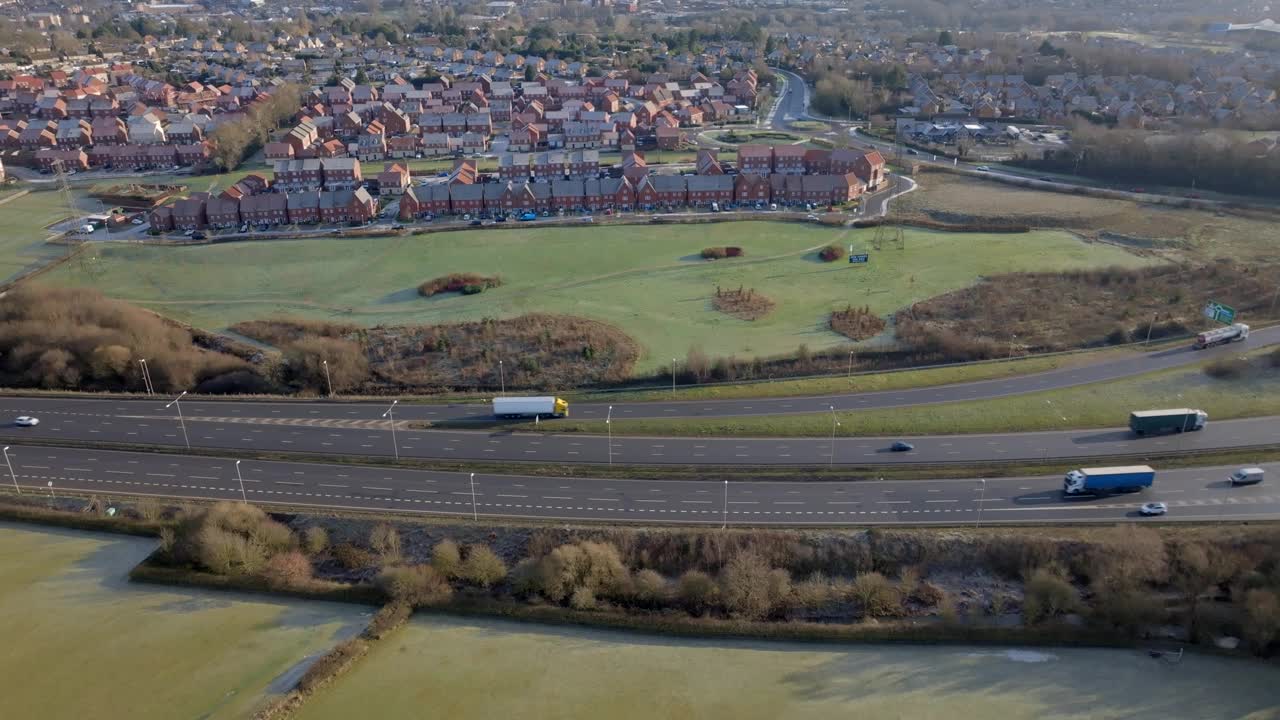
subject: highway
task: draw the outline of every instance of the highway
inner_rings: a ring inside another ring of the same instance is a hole
[[[1247,341],[1194,352],[1188,344],[1147,353],[1104,355],[1103,359],[1041,373],[976,382],[889,391],[802,397],[788,397],[724,400],[673,401],[664,398],[665,392],[655,391],[651,402],[613,402],[613,420],[696,417],[735,417],[829,412],[833,405],[836,411],[869,410],[948,402],[978,400],[1060,389],[1182,366],[1280,343],[1280,326],[1253,331]],[[250,419],[327,421],[351,425],[386,425],[377,421],[390,404],[390,400],[380,403],[290,401],[280,402],[192,399],[181,404],[188,416],[225,417],[230,422]],[[157,401],[107,398],[67,398],[0,396],[0,418],[33,415],[38,417],[71,415],[172,416],[175,410],[157,413]],[[402,421],[435,422],[490,418],[489,405],[482,403],[459,404],[399,404],[394,415]],[[580,419],[605,419],[610,403],[571,403],[571,416]]]
[[[1280,464],[1266,465],[1271,478],[1261,485],[1233,488],[1224,480],[1233,468],[1223,467],[1160,471],[1155,486],[1139,494],[1064,500],[1059,477],[849,482],[721,482],[546,477],[476,474],[473,483],[469,474],[306,463],[242,461],[238,470],[234,459],[74,449],[23,444],[7,450],[13,474],[0,465],[0,482],[16,482],[24,493],[51,494],[69,490],[98,494],[154,495],[169,498],[247,500],[253,503],[483,517],[727,525],[1042,523],[1141,520],[1135,511],[1140,503],[1158,500],[1169,504],[1171,520],[1265,519],[1280,516],[1280,492],[1274,485]]]
[[[0,437],[9,442],[55,440],[181,448],[185,446],[240,452],[303,453],[492,462],[651,464],[655,465],[788,466],[894,464],[928,462],[982,462],[1060,458],[1082,463],[1088,457],[1254,446],[1275,443],[1280,434],[1280,417],[1211,421],[1203,431],[1136,439],[1125,428],[980,435],[913,436],[914,452],[889,452],[891,438],[837,437],[833,446],[830,437],[782,438],[625,437],[568,433],[421,429],[397,416],[396,429],[376,411],[362,406],[335,406],[353,414],[333,419],[321,415],[290,417],[283,412],[262,413],[254,403],[184,402],[181,419],[175,407],[166,409],[164,401],[63,400],[68,410],[52,410],[44,403],[25,406],[21,398],[8,398],[5,407],[15,414],[37,414],[41,421],[37,427],[0,426]],[[308,412],[306,404],[289,410]]]

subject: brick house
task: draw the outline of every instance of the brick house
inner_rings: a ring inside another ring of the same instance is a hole
[[[442,183],[423,187],[409,187],[401,197],[399,218],[406,220],[429,215],[435,216],[448,213],[450,209],[449,187]]]
[[[178,200],[173,206],[173,221],[175,229],[188,230],[201,229],[207,225],[206,209],[207,194],[202,193],[193,193],[191,197]]]
[[[688,201],[686,177],[677,175],[655,175],[650,177],[656,190],[661,204],[674,207],[686,205]]]
[[[387,163],[378,176],[379,195],[402,195],[410,184],[410,173],[404,165],[397,163]]]
[[[752,173],[745,173],[734,176],[734,199],[737,204],[742,205],[767,204],[771,202],[771,191],[768,176]]]
[[[628,211],[637,205],[635,189],[632,183],[626,177],[610,178],[601,179],[601,192],[606,207],[610,207],[614,209]]]
[[[555,179],[551,181],[552,191],[552,204],[555,209],[572,210],[585,207],[585,192],[583,180],[577,179]]]
[[[718,160],[717,153],[715,149],[700,149],[697,153],[695,164],[695,172],[699,175],[723,175],[724,171]]]
[[[770,175],[773,171],[773,147],[763,145],[743,145],[738,149],[737,160],[739,173],[751,173],[759,175]]]
[[[529,178],[531,171],[529,153],[503,153],[499,159],[498,175],[501,180],[516,180],[523,181]]]
[[[289,160],[277,161],[274,166],[274,185],[281,190],[290,191],[310,190],[319,189],[323,184],[322,159],[295,159]]]
[[[816,148],[806,149],[804,156],[804,166],[806,174],[818,174],[820,175],[831,174],[831,151]]]
[[[289,224],[312,224],[320,222],[319,203],[319,191],[313,190],[288,193],[286,203],[286,212]]]
[[[295,152],[293,146],[288,143],[282,142],[268,142],[264,148],[264,155],[267,160],[284,160],[293,159]]]
[[[239,201],[217,197],[211,197],[206,203],[206,218],[209,225],[216,228],[234,227],[240,224]]]
[[[535,210],[539,204],[530,183],[524,182],[509,181],[502,184],[501,208],[504,212],[513,213],[521,213]]]
[[[155,231],[160,232],[171,232],[174,228],[173,206],[168,205],[155,207],[151,209],[148,217],[150,228]]]
[[[656,140],[658,148],[664,150],[676,150],[680,148],[685,139],[685,135],[683,131],[677,127],[660,126],[656,130]]]
[[[38,150],[35,155],[35,160],[38,166],[45,169],[53,169],[57,163],[61,162],[62,166],[65,170],[87,170],[89,166],[88,156],[84,150],[78,149],[62,149],[51,147],[46,147]]]
[[[621,166],[622,166],[622,175],[628,179],[638,193],[640,181],[650,173],[644,155],[638,152],[631,152],[623,155]]]
[[[91,123],[94,145],[119,145],[128,142],[127,128],[124,122],[116,117],[97,117]]]
[[[864,154],[855,164],[853,171],[866,185],[869,190],[876,190],[885,182],[885,161],[878,151],[873,150]]]
[[[483,210],[484,193],[483,186],[478,184],[466,184],[460,183],[449,186],[450,206],[453,212],[457,214],[476,214]]]
[[[805,160],[805,149],[797,145],[781,145],[773,148],[773,169],[775,173],[787,175],[802,175],[806,173]]]
[[[281,225],[289,222],[288,213],[288,193],[269,193],[258,195],[242,197],[240,201],[240,212],[242,221],[260,225]]]
[[[694,175],[685,178],[689,204],[696,207],[709,205],[713,202],[724,204],[732,203],[734,198],[734,179],[725,175]]]
[[[326,158],[318,160],[322,171],[323,185],[326,190],[353,189],[363,182],[360,160],[356,158]]]
[[[367,222],[375,216],[377,211],[377,202],[363,187],[354,190],[344,189],[322,191],[319,196],[319,211],[322,222],[330,223],[353,222]]]

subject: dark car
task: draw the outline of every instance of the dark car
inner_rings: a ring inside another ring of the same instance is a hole
[[[479,219],[474,219],[470,221],[469,225],[472,226],[480,226],[484,223]]]
[[[890,450],[894,452],[908,452],[914,450],[914,445],[904,441],[896,441],[890,446]]]
[[[906,152],[910,155],[920,155],[919,151],[912,149],[908,148]]]

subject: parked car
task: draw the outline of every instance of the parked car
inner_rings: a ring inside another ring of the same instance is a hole
[[[1143,516],[1159,516],[1164,515],[1168,512],[1168,508],[1166,504],[1162,502],[1150,502],[1142,505],[1139,509],[1139,513]]]
[[[519,218],[520,221],[531,221],[537,219],[537,214],[533,212],[525,212],[520,215]]]
[[[187,230],[182,234],[186,237],[191,237],[195,234],[195,230]]]
[[[131,224],[136,225],[142,225],[146,223],[145,219],[140,218],[136,218],[131,221]]]
[[[980,165],[975,168],[976,171],[983,172],[989,172],[991,167],[984,165]]]
[[[806,220],[815,222],[819,220],[819,216],[810,212],[806,217]]]
[[[912,155],[920,155],[919,151],[911,148],[907,148],[907,154]]]
[[[579,221],[589,223],[595,222],[593,216],[587,216],[581,217]]]
[[[480,226],[484,223],[479,219],[474,219],[470,221],[469,225],[472,226]]]
[[[15,421],[15,425],[22,427],[31,427],[39,424],[38,418],[27,416],[18,416]]]
[[[914,445],[904,441],[896,441],[890,446],[890,450],[894,452],[908,452],[914,450]]]

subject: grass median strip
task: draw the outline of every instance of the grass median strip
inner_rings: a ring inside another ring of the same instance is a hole
[[[1265,353],[1255,353],[1229,377],[1213,377],[1206,373],[1212,363],[1157,372],[1120,380],[1003,398],[864,411],[836,412],[841,424],[836,429],[837,436],[908,435],[1011,432],[1125,426],[1130,410],[1166,407],[1192,407],[1202,409],[1213,419],[1254,417],[1280,414],[1280,370]],[[832,415],[828,413],[750,417],[631,420],[614,418],[613,435],[694,436],[823,436],[832,432]],[[519,429],[552,432],[605,433],[604,421],[570,420],[526,425]]]

